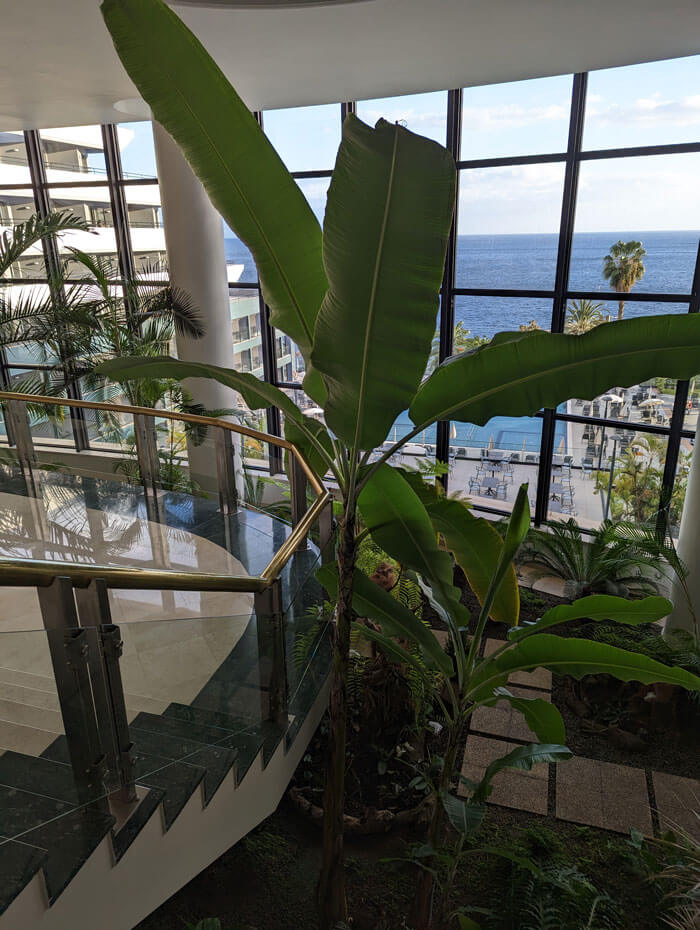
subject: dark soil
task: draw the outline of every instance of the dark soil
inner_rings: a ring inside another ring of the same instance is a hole
[[[220,917],[223,930],[313,930],[318,927],[314,904],[314,894],[320,859],[320,832],[284,802],[278,811],[256,830],[221,857],[140,924],[135,930],[178,930],[207,917]],[[659,895],[639,867],[635,851],[625,839],[603,831],[561,823],[551,819],[493,807],[479,836],[480,844],[533,858],[541,866],[577,866],[601,891],[612,896],[624,917],[620,927],[638,930],[660,930]],[[399,837],[373,837],[367,841],[347,841],[347,894],[353,930],[411,930],[405,921],[415,884],[416,869],[408,863],[385,861],[405,856],[406,840]],[[522,876],[518,881],[508,860],[478,853],[459,870],[451,906],[460,907],[472,906],[496,912],[499,921],[490,925],[500,930],[511,930],[518,925]],[[581,927],[578,922],[558,925],[564,930]]]

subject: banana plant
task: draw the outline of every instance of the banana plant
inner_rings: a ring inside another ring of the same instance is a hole
[[[475,539],[492,540],[488,521],[475,518],[461,501],[438,496],[434,486],[425,484],[419,475],[384,466],[359,497],[359,508],[365,525],[377,544],[407,567],[419,572],[448,630],[451,648],[446,652],[433,633],[418,618],[356,568],[354,573],[352,605],[357,615],[374,620],[374,627],[355,622],[356,630],[382,650],[389,660],[411,667],[422,680],[445,721],[448,740],[433,791],[433,813],[422,858],[411,925],[421,929],[430,927],[435,869],[434,852],[439,849],[445,812],[459,836],[458,846],[481,825],[493,778],[504,768],[530,769],[533,764],[560,762],[572,756],[565,744],[565,724],[556,706],[541,699],[513,695],[507,688],[510,675],[542,668],[576,677],[604,672],[625,681],[666,682],[691,690],[700,690],[700,678],[681,668],[669,667],[645,656],[594,641],[550,635],[551,628],[575,619],[608,620],[633,625],[657,621],[667,615],[672,604],[658,595],[634,601],[610,595],[593,595],[549,610],[534,623],[519,626],[519,604],[503,581],[512,570],[514,558],[531,525],[526,484],[520,488],[501,546],[479,564],[472,547]],[[478,783],[459,778],[469,797],[454,795],[455,761],[468,719],[479,708],[506,701],[521,715],[540,742],[518,747],[490,764]],[[452,566],[450,554],[463,569],[479,598],[480,608],[471,636],[467,631],[469,616],[459,601],[460,591],[447,580],[446,569]],[[491,655],[481,656],[487,618],[494,615],[509,625],[506,641]],[[338,590],[337,567],[326,566],[319,576],[329,592]],[[401,643],[409,640],[420,650],[422,661]],[[398,514],[393,519],[388,512],[387,499]],[[439,549],[436,540],[439,532],[446,549]]]
[[[445,362],[423,381],[435,327],[448,235],[454,212],[456,169],[451,155],[442,146],[381,119],[373,129],[348,114],[330,186],[323,230],[289,172],[240,97],[198,40],[162,0],[103,0],[101,8],[120,60],[153,114],[176,141],[222,216],[253,254],[271,323],[295,341],[305,361],[304,390],[325,413],[325,425],[307,416],[283,391],[248,374],[174,359],[120,359],[101,366],[102,372],[116,379],[210,377],[238,391],[251,410],[275,406],[283,412],[286,438],[299,446],[317,470],[334,478],[342,501],[338,537],[338,604],[330,702],[331,721],[324,806],[323,859],[318,891],[320,926],[326,930],[346,920],[342,823],[344,791],[346,692],[355,563],[357,506],[361,494],[377,493],[387,460],[406,442],[442,418],[482,424],[495,415],[526,416],[571,397],[592,398],[615,385],[633,385],[653,375],[685,379],[696,374],[700,335],[700,318],[692,315],[658,316],[603,325],[582,336],[530,332],[498,334],[488,345]],[[474,578],[488,578],[500,553],[499,539],[475,520],[463,543],[475,557]],[[492,606],[495,613],[517,597],[515,573],[507,564]],[[440,579],[432,589],[445,608],[457,610],[448,562],[443,560]],[[381,448],[397,416],[408,408],[414,428],[388,448]]]

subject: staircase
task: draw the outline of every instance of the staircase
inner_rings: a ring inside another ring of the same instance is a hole
[[[173,702],[158,711],[138,707],[144,698],[127,694],[137,800],[126,803],[99,787],[87,801],[78,791],[52,679],[0,668],[0,846],[0,930],[95,930],[128,930],[274,811],[324,711],[331,649],[330,628],[321,624],[304,661],[287,662],[289,697],[285,719],[281,722],[239,715],[246,689],[239,679],[225,679],[221,668],[190,704]],[[245,635],[223,665],[230,668],[246,660]],[[286,638],[290,646],[303,632],[291,616]]]

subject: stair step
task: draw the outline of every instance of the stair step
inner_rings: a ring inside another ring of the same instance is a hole
[[[49,710],[10,700],[0,698],[0,719],[11,723],[60,734],[63,733],[63,724],[61,714],[57,711]]]
[[[249,682],[237,680],[235,684],[228,680],[217,680],[212,678],[192,703],[196,706],[228,714],[235,717],[241,717],[255,719],[260,717],[262,700],[260,687],[257,681]]]
[[[136,751],[135,756],[135,780],[139,784],[160,789],[164,792],[163,809],[166,831],[170,827],[186,803],[205,777],[206,771],[202,766],[181,762],[174,762],[170,759]],[[61,736],[43,752],[41,757],[68,764],[70,761],[65,736]]]
[[[282,737],[282,732],[272,724],[265,725],[197,706],[171,703],[163,714],[164,718],[174,718],[200,726],[210,726],[229,730],[231,734],[225,744],[237,750],[237,783],[241,781],[262,749],[265,765]]]
[[[0,699],[46,710],[61,712],[57,693],[39,689],[23,684],[11,683],[0,681]]]
[[[165,790],[149,786],[146,794],[140,801],[135,809],[121,826],[113,831],[113,848],[116,861],[120,860],[131,844],[165,798]]]
[[[47,851],[17,840],[11,840],[0,838],[0,915],[4,912],[45,863],[47,858]]]
[[[28,832],[22,836],[22,841],[30,845],[46,850],[47,854],[44,869],[49,900],[52,905],[89,857],[111,830],[115,822],[115,817],[92,805],[88,805],[45,823]]]
[[[56,734],[48,731],[18,724],[0,719],[0,748],[28,754],[34,756],[40,755],[56,738]]]
[[[226,747],[210,746],[182,736],[174,736],[167,732],[161,732],[158,728],[158,722],[163,719],[157,716],[152,723],[148,723],[149,729],[141,729],[134,720],[130,727],[130,734],[134,744],[134,750],[136,754],[144,753],[201,766],[207,770],[204,780],[205,803],[209,802],[236,762],[236,751]]]
[[[53,677],[38,674],[0,666],[0,682],[21,685],[56,694],[56,685]]]
[[[79,804],[79,800],[72,769],[67,765],[46,758],[36,757],[8,750],[0,755],[0,784],[65,802],[75,806]]]
[[[14,839],[22,836],[40,825],[63,815],[74,809],[74,805],[68,802],[30,792],[2,784],[0,788],[0,835],[10,839]]]

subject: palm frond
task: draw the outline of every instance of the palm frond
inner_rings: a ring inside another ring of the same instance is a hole
[[[68,210],[51,212],[47,217],[43,218],[37,214],[31,217],[26,221],[14,227],[12,231],[7,230],[0,237],[0,279],[4,276],[11,266],[27,251],[46,237],[59,234],[66,231],[89,231],[87,224]]]

